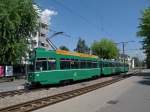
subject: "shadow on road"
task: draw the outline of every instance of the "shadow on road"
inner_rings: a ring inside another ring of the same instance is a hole
[[[141,73],[136,76],[138,76],[142,77],[142,80],[140,81],[137,82],[143,85],[149,85],[150,87],[150,73]]]

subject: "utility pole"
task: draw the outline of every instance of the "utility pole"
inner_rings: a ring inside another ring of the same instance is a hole
[[[125,48],[125,43],[123,41],[122,45],[123,53],[123,58],[124,68],[124,72],[125,70],[125,51],[124,46]]]
[[[116,44],[122,44],[123,57],[124,70],[125,72],[125,44],[127,44],[131,42],[136,42],[134,41],[127,41],[123,42],[115,43]]]

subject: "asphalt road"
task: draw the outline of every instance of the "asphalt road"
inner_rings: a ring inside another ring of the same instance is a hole
[[[55,104],[51,106],[48,106],[44,108],[34,111],[37,112],[150,112],[150,73],[147,73],[150,71],[144,71],[144,73],[140,74],[138,75],[140,76],[134,76],[130,78],[124,80],[108,86],[94,91],[77,97],[64,101],[60,103]]]

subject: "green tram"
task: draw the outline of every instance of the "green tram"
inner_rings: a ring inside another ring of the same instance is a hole
[[[67,51],[59,50],[54,51],[52,50],[47,50],[43,48],[36,48],[32,54],[30,59],[31,65],[30,63],[27,79],[29,84],[34,85],[40,84],[41,85],[54,84],[63,83],[80,80],[84,79],[100,77],[102,75],[106,76],[110,76],[113,74],[117,74],[125,72],[128,72],[128,66],[127,64],[124,68],[124,64],[115,61],[101,60],[96,56],[95,55],[91,55],[80,53],[71,52]]]

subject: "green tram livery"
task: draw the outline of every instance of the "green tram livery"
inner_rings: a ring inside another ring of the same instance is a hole
[[[126,64],[125,68],[124,65],[125,64],[114,61],[104,60],[100,60],[97,56],[93,55],[72,52],[60,50],[52,51],[54,50],[47,50],[43,48],[36,48],[31,56],[30,61],[31,61],[31,65],[29,66],[29,70],[27,78],[29,83],[32,85],[40,84],[41,85],[54,84],[63,83],[85,79],[99,77],[102,75],[106,76],[110,76],[113,74],[117,74],[121,73],[128,72],[128,65]]]

